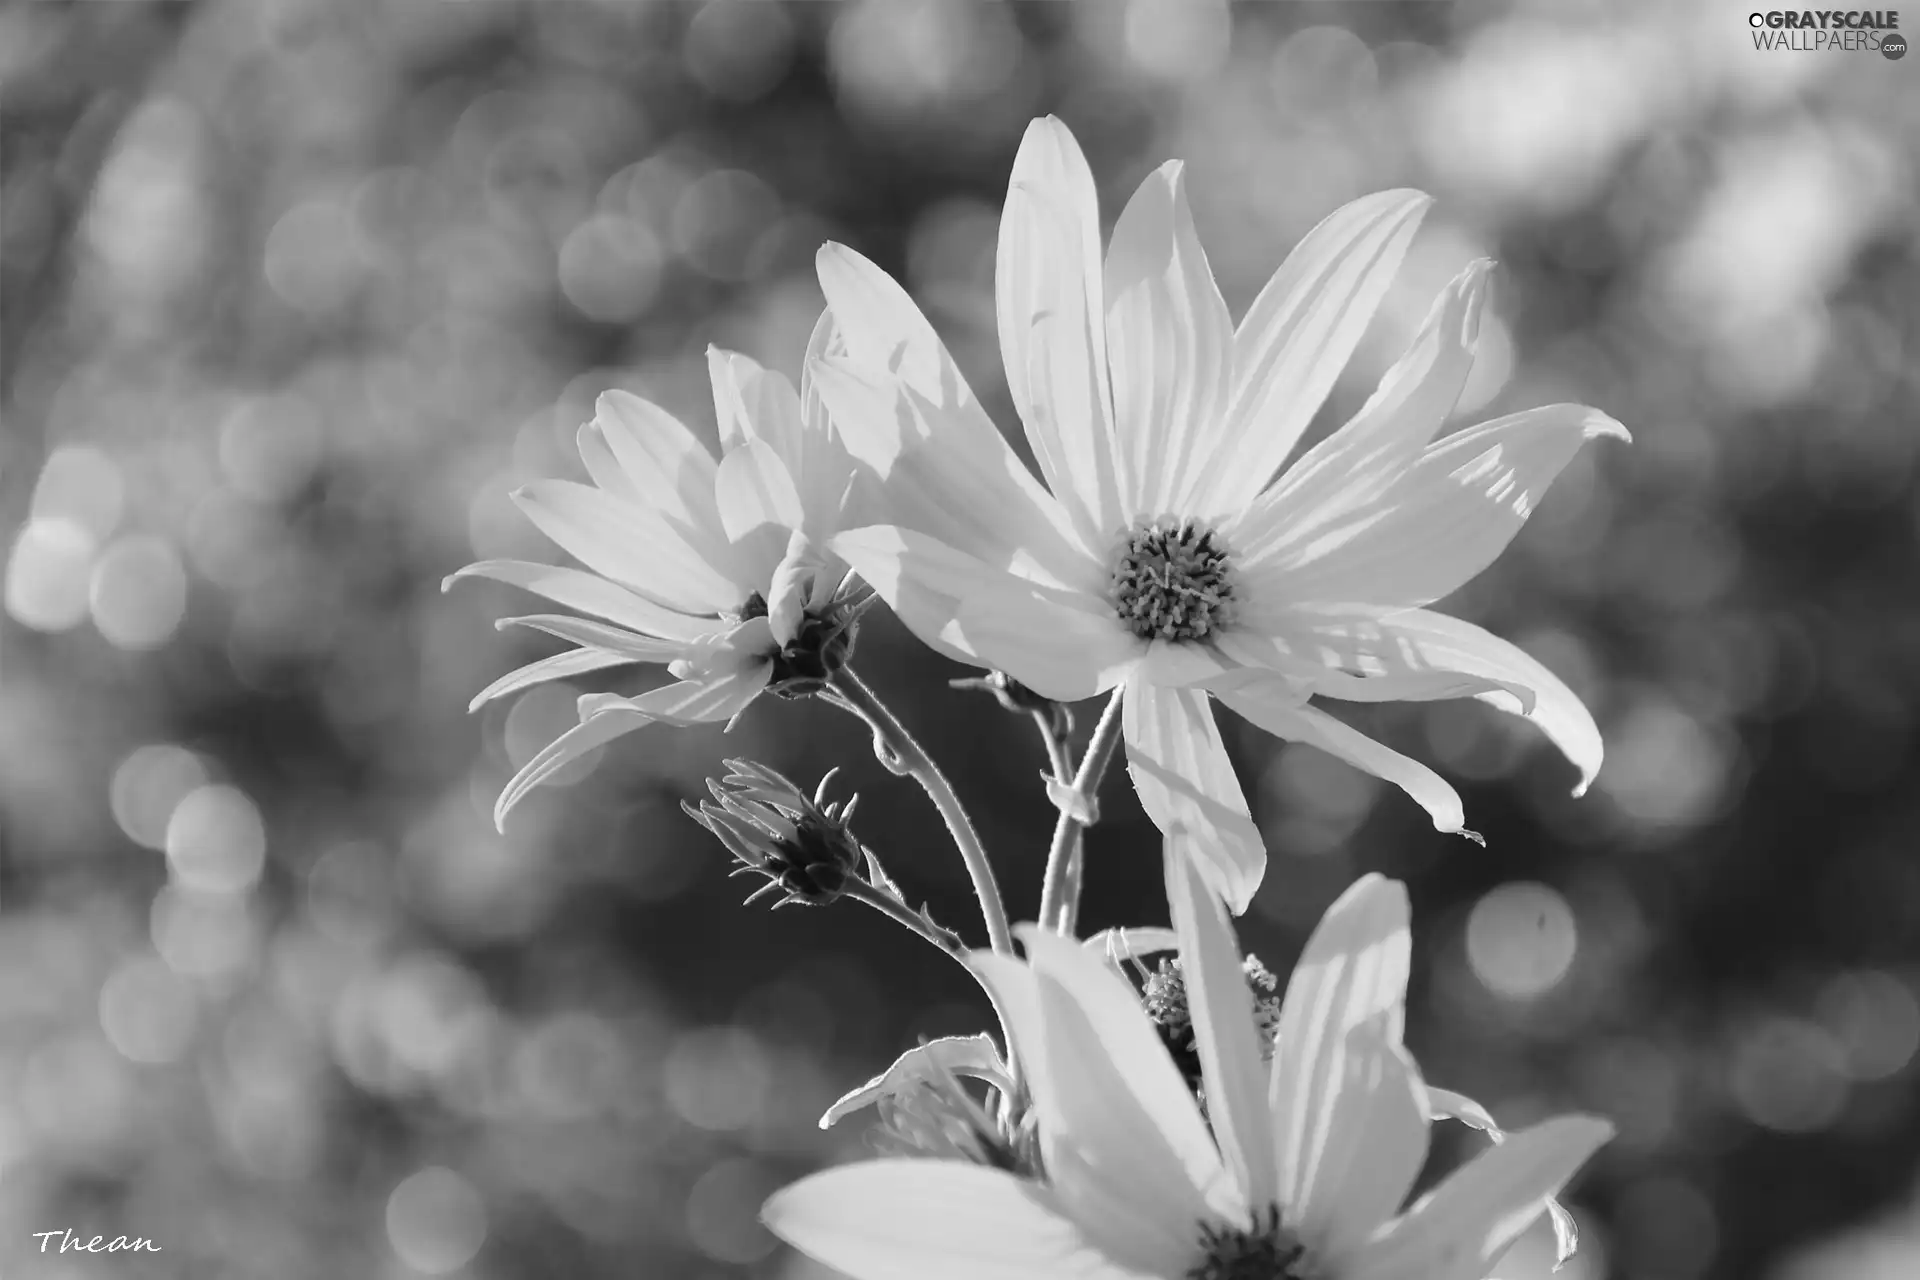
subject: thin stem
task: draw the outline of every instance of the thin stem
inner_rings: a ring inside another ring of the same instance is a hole
[[[1077,917],[1080,877],[1073,867],[1078,860],[1074,847],[1085,826],[1064,808],[1056,824],[1047,860],[1039,917],[1042,927],[1068,932]],[[1111,762],[1120,737],[1123,690],[1116,688],[1103,712],[1072,784],[1073,791],[1091,802]]]
[[[1030,713],[1043,738],[1053,776],[1063,784],[1069,784],[1072,770],[1071,762],[1067,750],[1067,741],[1063,735],[1055,732],[1053,717],[1044,712],[1035,711]]]
[[[914,778],[927,793],[944,820],[966,866],[979,902],[993,951],[1013,955],[1013,944],[1004,906],[995,876],[974,826],[946,778],[928,754],[849,666],[843,666],[831,676],[832,689],[839,695],[837,701],[864,719],[874,732],[883,763]]]
[[[909,929],[947,954],[965,963],[967,948],[951,933],[931,923],[892,896],[858,880],[850,880],[842,891],[844,896],[855,899],[881,912]]]
[[[1085,847],[1085,833],[1082,827],[1074,832],[1067,855],[1067,867],[1062,876],[1062,888],[1058,905],[1056,927],[1058,932],[1069,937],[1075,936],[1083,882]]]

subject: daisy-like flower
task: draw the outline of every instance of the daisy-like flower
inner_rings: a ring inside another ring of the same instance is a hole
[[[642,725],[729,722],[763,691],[793,696],[816,691],[848,655],[858,611],[845,565],[824,547],[837,525],[854,466],[828,428],[824,408],[803,375],[801,389],[746,357],[714,349],[708,357],[723,456],[718,459],[683,423],[657,406],[622,390],[603,393],[577,442],[592,484],[538,480],[512,495],[536,526],[584,568],[495,559],[470,565],[448,578],[485,577],[524,588],[580,614],[540,614],[501,620],[553,634],[577,647],[510,672],[475,696],[472,708],[536,684],[634,663],[666,663],[676,682],[632,698],[598,693],[580,698],[580,723],[535,754],[505,787],[494,808],[497,823],[538,784],[580,755]],[[818,356],[831,342],[831,318],[823,313],[808,350]]]
[[[1612,1131],[1604,1120],[1560,1116],[1506,1136],[1403,1210],[1427,1153],[1431,1099],[1401,1040],[1409,951],[1404,890],[1376,876],[1361,880],[1326,913],[1289,981],[1269,1064],[1224,908],[1180,851],[1169,850],[1169,888],[1206,1099],[1205,1116],[1128,983],[1084,947],[1046,931],[1024,930],[1029,962],[978,952],[974,962],[995,993],[1032,1095],[1043,1181],[961,1160],[887,1159],[849,1165],[811,1176],[771,1197],[763,1216],[776,1235],[859,1280],[1367,1280],[1480,1280]]]
[[[1423,608],[1475,576],[1498,555],[1584,440],[1627,433],[1600,411],[1566,403],[1525,411],[1436,439],[1470,371],[1488,271],[1470,266],[1442,293],[1411,347],[1352,419],[1277,477],[1377,308],[1429,200],[1405,189],[1365,196],[1330,215],[1294,250],[1235,327],[1196,236],[1177,161],[1150,175],[1121,214],[1103,261],[1093,176],[1069,131],[1051,117],[1031,125],[1016,160],[1001,226],[996,276],[1000,344],[1010,389],[1045,484],[1028,472],[982,410],[935,333],[903,290],[871,263],[839,244],[822,249],[819,274],[846,350],[816,357],[815,378],[853,455],[881,477],[879,512],[832,544],[918,636],[952,658],[1005,671],[1045,697],[1071,702],[1124,684],[1124,731],[1131,773],[1145,808],[1163,831],[1203,832],[1209,875],[1236,913],[1245,908],[1264,871],[1265,853],[1214,722],[1209,695],[1273,734],[1315,745],[1406,789],[1445,831],[1463,830],[1460,799],[1439,776],[1309,704],[1314,694],[1363,702],[1476,696],[1536,722],[1578,767],[1582,790],[1601,764],[1601,737],[1581,701],[1535,659],[1477,627]]]

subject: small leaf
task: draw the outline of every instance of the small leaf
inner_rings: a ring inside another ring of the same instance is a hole
[[[1004,1092],[1011,1089],[1010,1075],[991,1037],[983,1032],[964,1037],[950,1037],[932,1040],[901,1055],[886,1071],[836,1101],[822,1117],[818,1125],[824,1130],[853,1112],[901,1091],[915,1081],[943,1071],[983,1080]]]
[[[1079,824],[1088,828],[1098,822],[1098,807],[1093,798],[1046,774],[1041,774],[1048,797],[1055,807]]]

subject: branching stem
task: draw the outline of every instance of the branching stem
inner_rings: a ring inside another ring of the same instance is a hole
[[[1080,846],[1085,825],[1063,807],[1054,831],[1046,866],[1039,917],[1041,926],[1071,935],[1077,923],[1081,883],[1082,854]],[[1108,701],[1071,785],[1074,792],[1091,803],[1111,762],[1121,735],[1123,689],[1116,688]]]
[[[946,824],[964,862],[978,900],[993,951],[1012,956],[1013,944],[1003,901],[994,873],[972,822],[943,773],[915,739],[850,666],[842,666],[830,678],[836,702],[863,718],[874,732],[876,752],[890,769],[914,778],[927,793]]]

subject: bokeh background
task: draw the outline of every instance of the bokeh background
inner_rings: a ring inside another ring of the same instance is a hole
[[[1920,268],[1914,192],[1920,58],[1755,50],[1744,5],[1643,3],[777,2],[202,0],[198,3],[22,5],[0,12],[3,596],[0,674],[0,1270],[12,1277],[818,1277],[754,1223],[768,1190],[867,1141],[814,1128],[823,1106],[921,1036],[981,1029],[988,1013],[958,969],[869,911],[740,909],[723,852],[676,810],[726,754],[760,758],[810,785],[832,763],[864,794],[860,831],[913,893],[978,940],[965,881],[916,790],[875,766],[858,726],[820,705],[762,700],[735,730],[632,735],[492,830],[489,803],[514,766],[571,721],[573,689],[551,687],[469,718],[470,694],[541,647],[488,625],[526,600],[441,576],[482,555],[552,556],[505,498],[525,478],[577,474],[571,434],[606,386],[640,389],[712,437],[703,349],[717,342],[794,373],[820,301],[810,263],[824,237],[853,243],[911,285],[1004,427],[1012,427],[992,331],[991,262],[999,199],[1025,121],[1056,111],[1087,147],[1110,220],[1139,177],[1184,156],[1200,231],[1236,315],[1304,230],[1343,200],[1388,185],[1421,185],[1439,203],[1320,430],[1352,411],[1455,269],[1486,253],[1503,269],[1461,421],[1559,398],[1602,405],[1637,435],[1578,458],[1503,560],[1446,607],[1520,641],[1581,690],[1607,733],[1608,763],[1588,797],[1537,734],[1474,703],[1373,709],[1354,718],[1457,780],[1487,849],[1434,833],[1410,801],[1333,760],[1228,727],[1274,859],[1244,936],[1280,970],[1324,905],[1362,869],[1410,881],[1419,965],[1409,1036],[1431,1079],[1479,1096],[1510,1124],[1574,1105],[1611,1115],[1621,1131],[1572,1196],[1587,1236],[1576,1280],[1888,1280],[1920,1274],[1920,871],[1914,782],[1920,673]],[[1037,738],[878,613],[860,638],[857,663],[934,748],[979,816],[1017,916],[1034,910],[1047,819]],[[1090,844],[1087,926],[1164,920],[1153,830],[1117,776]],[[94,1258],[37,1254],[31,1232],[148,1236],[164,1253]],[[1544,1275],[1544,1241],[1529,1237],[1501,1274]],[[1436,1170],[1471,1147],[1443,1134]]]

